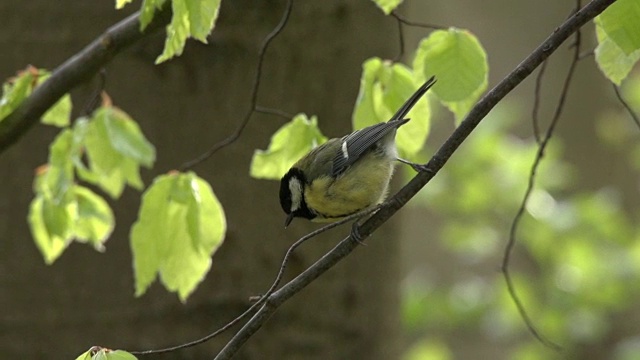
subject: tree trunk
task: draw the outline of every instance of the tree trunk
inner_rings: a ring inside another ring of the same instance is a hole
[[[47,147],[57,130],[42,126],[34,127],[17,145],[0,155],[0,305],[3,310],[0,333],[0,358],[73,358],[93,345],[132,350],[159,348],[187,342],[212,332],[250,306],[249,297],[263,293],[271,284],[287,247],[302,235],[318,226],[297,220],[286,232],[283,228],[284,215],[278,206],[278,182],[251,179],[248,174],[253,149],[266,148],[271,134],[287,120],[255,113],[241,138],[192,170],[210,182],[226,210],[229,230],[224,244],[214,258],[211,272],[184,306],[157,284],[139,299],[134,299],[129,230],[139,208],[140,192],[128,189],[121,198],[112,202],[118,223],[103,255],[86,246],[74,243],[52,266],[46,266],[30,235],[26,219],[35,168],[47,161]],[[152,65],[164,42],[162,33],[117,56],[107,68],[107,89],[115,104],[134,117],[158,151],[155,169],[142,172],[146,185],[157,175],[179,167],[231,133],[247,111],[260,42],[279,20],[285,1],[223,1],[219,23],[207,46],[190,41],[182,57],[159,66]],[[389,225],[356,252],[282,307],[239,353],[237,359],[397,359],[398,311],[398,244]],[[335,0],[318,2],[296,2],[289,24],[267,52],[258,101],[260,105],[278,108],[291,113],[319,114],[320,126],[327,136],[338,136],[350,130],[350,115],[357,93],[362,62],[370,56],[393,57],[397,46],[395,21],[385,17],[370,1],[346,2]],[[7,78],[28,64],[53,69],[126,14],[113,9],[112,1],[93,2],[34,0],[0,3],[0,20],[4,25],[0,37],[4,56],[0,57],[0,77]],[[298,249],[287,271],[288,280],[308,266],[350,231],[345,226]],[[227,336],[181,352],[149,358],[211,359]],[[75,93],[75,108],[79,112],[91,88],[89,83]]]

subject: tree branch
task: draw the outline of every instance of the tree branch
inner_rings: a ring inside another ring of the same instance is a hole
[[[171,13],[170,6],[165,6],[156,13],[153,20],[142,33],[140,29],[139,20],[139,11],[111,27],[94,41],[54,70],[51,76],[41,85],[36,88],[31,95],[16,108],[13,112],[0,122],[0,154],[6,150],[15,143],[35,124],[40,120],[41,116],[65,94],[75,87],[93,76],[116,55],[134,43],[169,23]]]
[[[363,238],[368,236],[385,222],[402,207],[425,186],[442,167],[492,108],[527,77],[565,41],[569,36],[612,4],[616,0],[594,0],[568,19],[498,84],[491,90],[474,106],[461,124],[445,142],[427,164],[428,170],[417,175],[358,229]],[[349,237],[342,241],[309,268],[271,295],[260,309],[230,341],[215,358],[215,360],[230,359],[251,336],[260,328],[279,306],[336,264],[354,250],[359,245],[356,240]]]
[[[527,185],[525,193],[509,230],[509,237],[505,248],[501,267],[507,288],[509,294],[520,315],[527,327],[530,333],[542,344],[554,350],[558,351],[562,349],[559,345],[543,336],[543,334],[537,330],[523,303],[517,294],[510,270],[510,261],[517,238],[518,229],[529,199],[534,189],[537,172],[545,153],[546,148],[561,117],[571,81],[575,73],[577,65],[580,60],[581,38],[581,33],[578,29],[575,34],[575,47],[573,57],[562,87],[558,103],[544,137],[540,137],[539,128],[535,126],[535,133],[538,146],[538,151],[531,167]],[[536,97],[538,97],[541,79],[541,75],[537,78],[536,87]],[[577,0],[575,11],[580,8],[580,0]],[[546,60],[541,68],[541,73],[547,63]]]

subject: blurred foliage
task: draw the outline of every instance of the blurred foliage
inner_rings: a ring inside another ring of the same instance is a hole
[[[491,343],[516,342],[511,355],[513,359],[545,359],[557,355],[534,340],[528,332],[509,295],[499,268],[512,220],[522,200],[537,149],[535,139],[522,139],[508,133],[516,121],[526,121],[519,109],[504,101],[483,122],[457,152],[455,165],[445,166],[412,205],[429,209],[442,224],[437,235],[445,252],[462,267],[493,266],[495,271],[462,272],[452,281],[437,281],[434,276],[409,275],[405,282],[403,308],[405,328],[414,343],[404,359],[450,359],[446,337],[464,330],[484,334]],[[640,293],[640,227],[638,220],[640,204],[633,202],[634,209],[624,209],[621,193],[613,185],[590,193],[571,193],[572,179],[579,176],[578,170],[562,160],[562,141],[556,137],[550,142],[537,173],[535,189],[527,203],[525,215],[520,222],[510,268],[518,294],[537,328],[547,337],[564,346],[563,358],[576,357],[579,346],[611,340],[614,324],[612,318],[633,309]],[[618,149],[628,151],[629,175],[637,178],[639,170],[640,132],[623,109],[619,107],[604,114],[597,127],[604,142]],[[622,338],[612,345],[611,359],[638,359],[639,338]],[[640,103],[640,80],[624,88],[624,93],[637,110]],[[438,349],[445,345],[445,350],[425,350],[425,344],[432,340],[435,333],[438,337]],[[414,175],[407,169],[406,176]]]

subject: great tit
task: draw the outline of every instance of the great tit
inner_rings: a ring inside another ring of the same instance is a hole
[[[395,136],[398,128],[409,121],[405,116],[415,104],[435,83],[435,77],[431,77],[404,103],[388,122],[380,123],[358,130],[341,138],[333,138],[308,153],[294,164],[281,180],[279,196],[281,205],[286,215],[285,228],[297,216],[317,222],[332,222],[372,207],[384,201],[394,169],[395,161],[406,163],[418,171],[424,170],[423,166],[398,158],[395,143]]]

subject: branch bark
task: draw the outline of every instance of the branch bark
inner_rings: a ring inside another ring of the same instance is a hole
[[[553,33],[473,107],[462,123],[445,142],[427,164],[429,170],[418,174],[377,212],[358,229],[363,239],[371,234],[401,208],[426,185],[445,164],[461,144],[492,109],[501,100],[526,78],[545,60],[572,34],[585,24],[603,11],[617,0],[593,0],[555,29]],[[215,360],[230,359],[253,334],[257,332],[278,307],[349,254],[358,246],[358,242],[350,236],[343,240],[314,264],[270,296],[257,313],[240,329],[215,358]]]
[[[134,43],[144,38],[169,23],[171,11],[169,6],[165,6],[156,13],[153,20],[142,33],[140,29],[139,20],[139,12],[135,13],[108,29],[94,41],[54,70],[51,76],[40,86],[8,116],[0,122],[0,154],[14,144],[34,125],[39,121],[42,115],[64,95],[80,84],[93,76],[115,56]]]

